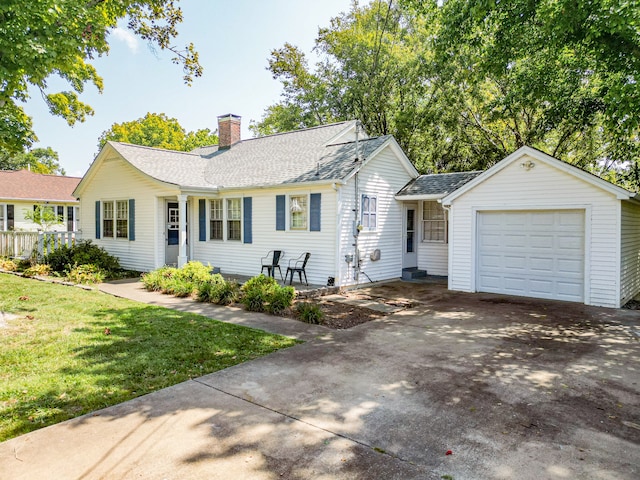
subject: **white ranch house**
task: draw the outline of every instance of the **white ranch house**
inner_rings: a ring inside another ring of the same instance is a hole
[[[260,259],[271,250],[284,250],[282,265],[306,252],[312,253],[306,271],[311,284],[326,284],[331,278],[340,286],[428,274],[448,277],[450,289],[473,292],[492,292],[580,302],[617,308],[640,292],[640,206],[634,194],[536,150],[525,146],[486,171],[420,176],[392,136],[370,138],[352,121],[246,140],[240,140],[240,118],[234,115],[218,116],[220,144],[190,152],[169,151],[108,141],[74,192],[83,210],[81,225],[83,238],[92,240],[118,257],[125,268],[148,271],[166,264],[181,265],[193,259],[221,268],[222,272],[253,276],[261,272]]]

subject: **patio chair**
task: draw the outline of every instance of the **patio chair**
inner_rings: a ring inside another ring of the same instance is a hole
[[[284,252],[281,250],[273,250],[268,252],[266,256],[261,258],[261,274],[267,268],[267,275],[273,277],[275,276],[275,269],[278,269],[282,281],[284,282],[280,266],[279,265],[280,259],[284,256]]]
[[[308,251],[296,259],[289,260],[289,265],[286,272],[285,279],[290,275],[290,285],[292,284],[293,278],[294,273],[298,273],[299,277],[300,283],[302,283],[302,275],[304,275],[305,283],[308,287],[308,283],[305,268],[311,254]]]

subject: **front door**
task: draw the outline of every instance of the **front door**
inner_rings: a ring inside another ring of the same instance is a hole
[[[417,204],[411,203],[405,203],[404,206],[403,231],[403,236],[402,240],[403,246],[403,268],[417,267],[417,233],[416,229],[417,225]]]
[[[165,264],[177,266],[178,259],[180,238],[179,221],[179,203],[170,201],[166,203],[166,214],[165,218],[166,222],[165,240],[166,244],[165,249]]]

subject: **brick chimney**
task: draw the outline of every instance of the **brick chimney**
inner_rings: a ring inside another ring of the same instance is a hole
[[[218,122],[218,136],[219,138],[218,149],[227,149],[241,140],[241,117],[237,115],[229,114],[217,116]]]

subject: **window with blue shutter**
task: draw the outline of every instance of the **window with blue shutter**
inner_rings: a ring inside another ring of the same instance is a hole
[[[10,204],[6,205],[7,211],[7,230],[10,231],[14,231],[15,221],[14,205]]]
[[[314,194],[310,194],[310,231],[321,231],[321,193],[316,193]]]
[[[100,220],[101,212],[101,202],[96,200],[95,205],[95,238],[100,240],[101,236],[101,218]]]
[[[199,241],[206,241],[206,199],[199,199],[198,202],[199,224]]]
[[[252,197],[243,197],[243,224],[244,232],[243,239],[244,243],[252,243]]]
[[[280,231],[284,231],[286,226],[286,195],[276,195],[276,230]]]
[[[129,199],[129,213],[128,211],[129,219],[129,223],[128,227],[129,231],[129,241],[135,241],[135,199]]]

